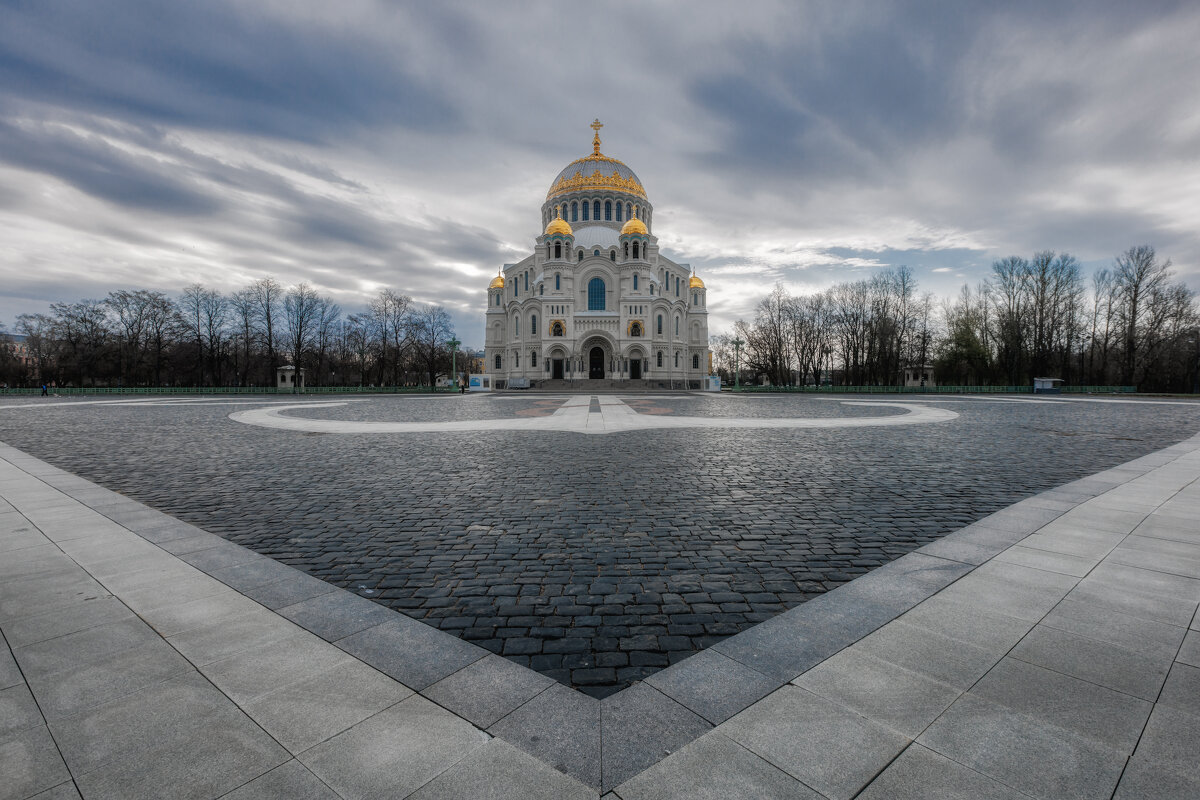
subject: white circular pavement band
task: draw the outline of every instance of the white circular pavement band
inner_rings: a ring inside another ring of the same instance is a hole
[[[244,424],[301,432],[341,434],[370,434],[493,431],[570,432],[585,434],[605,434],[639,430],[697,428],[764,428],[817,429],[897,426],[943,422],[958,418],[957,412],[935,407],[897,402],[843,401],[843,405],[903,409],[905,414],[870,417],[758,418],[677,416],[639,413],[620,399],[612,396],[577,396],[569,399],[548,416],[424,422],[360,421],[306,418],[284,415],[289,410],[341,407],[342,401],[285,405],[234,412],[228,418]],[[591,411],[592,401],[598,401],[599,412]]]

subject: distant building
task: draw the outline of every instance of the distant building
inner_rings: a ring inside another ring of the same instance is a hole
[[[569,163],[554,179],[541,210],[544,233],[537,238],[534,252],[518,263],[505,265],[487,289],[485,368],[496,388],[550,380],[587,379],[627,383],[637,381],[667,381],[698,390],[709,368],[706,286],[685,264],[677,264],[659,253],[658,240],[652,233],[653,208],[637,175],[624,163],[600,152],[599,121],[595,121],[592,153]]]
[[[903,370],[903,386],[908,387],[923,387],[927,386],[932,387],[937,386],[934,376],[934,368],[930,365],[922,366],[911,366]]]

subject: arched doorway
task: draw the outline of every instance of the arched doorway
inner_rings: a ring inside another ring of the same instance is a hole
[[[604,350],[598,346],[594,346],[589,352],[589,379],[603,379],[605,376],[605,368],[604,363],[605,357]]]

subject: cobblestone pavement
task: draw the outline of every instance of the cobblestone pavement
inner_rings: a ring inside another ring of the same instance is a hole
[[[252,428],[228,420],[247,400],[77,405],[65,408],[28,408],[29,398],[0,402],[0,439],[44,460],[480,645],[598,697],[605,695],[1036,491],[1049,488],[1180,441],[1200,429],[1200,405],[903,397],[958,412],[953,421],[903,428],[736,430],[721,427],[633,432],[603,436],[503,431],[449,434],[327,435]],[[555,397],[534,396],[374,397],[342,407],[291,413],[359,420],[428,420],[498,418],[553,412]],[[643,396],[626,398],[638,412],[698,416],[856,416],[897,412],[842,404],[828,397]]]

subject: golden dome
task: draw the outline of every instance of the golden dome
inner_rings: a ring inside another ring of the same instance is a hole
[[[689,282],[689,288],[705,288],[704,282],[697,276],[693,274]]]
[[[642,198],[647,197],[644,188],[634,172],[624,163],[600,152],[599,128],[604,126],[596,119],[591,126],[595,132],[593,140],[593,153],[574,160],[557,175],[547,194],[547,200],[562,195],[578,191],[613,191],[632,194]]]
[[[635,234],[648,235],[648,231],[644,223],[640,219],[632,218],[625,223],[620,232],[621,235]]]
[[[498,274],[490,283],[488,288],[491,289],[500,288],[504,288],[505,284],[505,280],[502,275]]]
[[[573,236],[573,232],[571,227],[566,221],[562,219],[560,214],[548,224],[544,232],[545,235],[559,234],[562,235]]]

